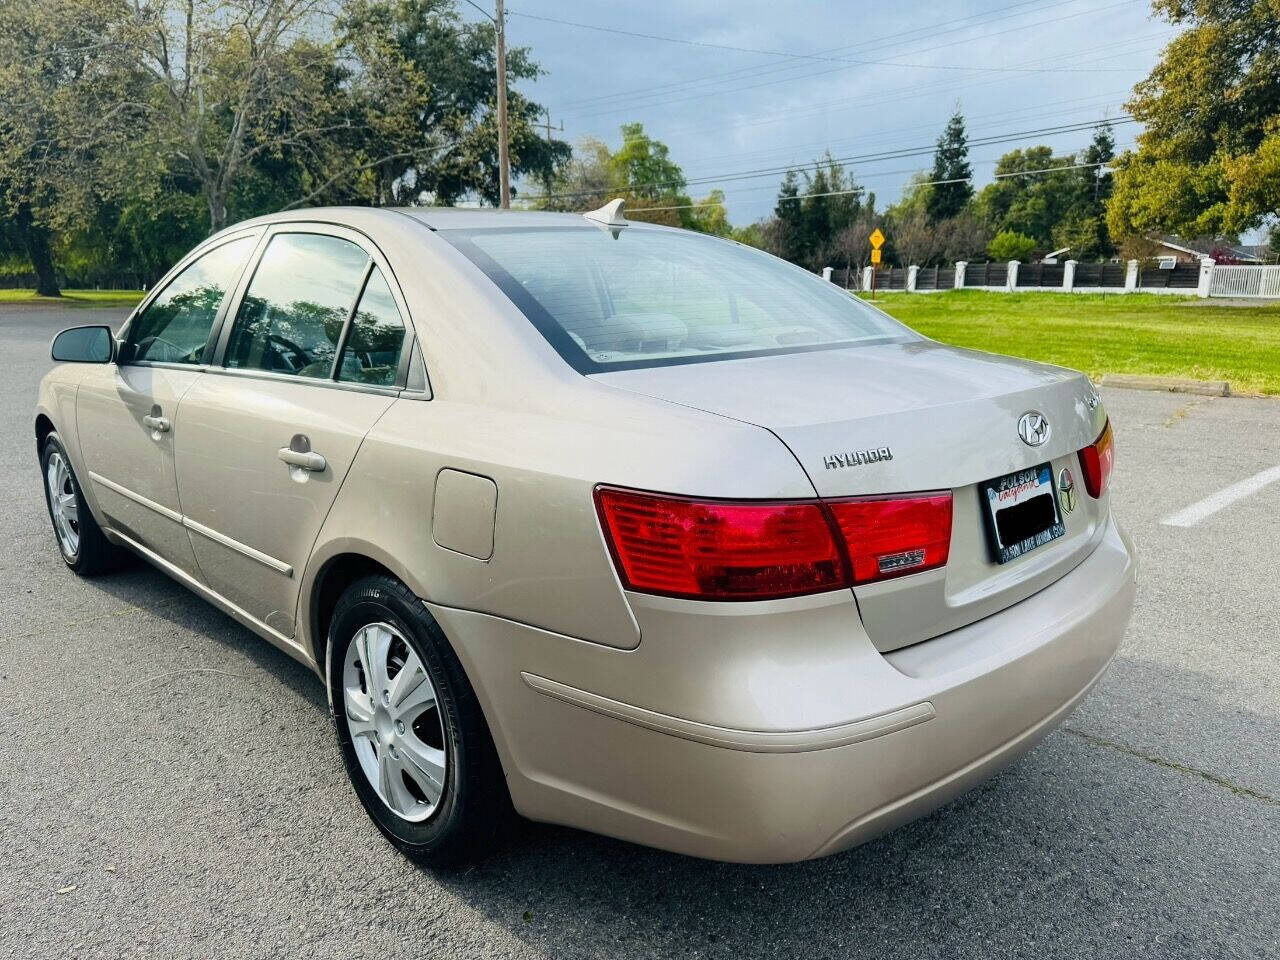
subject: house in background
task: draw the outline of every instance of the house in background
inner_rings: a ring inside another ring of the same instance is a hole
[[[1200,261],[1206,259],[1223,264],[1260,264],[1266,262],[1264,256],[1266,249],[1264,245],[1245,245],[1220,237],[1205,237],[1186,241],[1174,234],[1151,238],[1156,247],[1153,257],[1171,266],[1175,263]]]

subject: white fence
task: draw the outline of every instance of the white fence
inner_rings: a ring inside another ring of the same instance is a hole
[[[1280,265],[1264,266],[1230,265],[1214,265],[1210,274],[1208,288],[1208,297],[1271,298],[1280,298]]]
[[[1062,265],[1024,264],[1012,260],[1007,264],[969,264],[961,260],[951,268],[921,268],[917,266],[877,271],[875,289],[883,291],[928,292],[955,289],[970,289],[1005,292],[1032,291],[1154,293],[1221,298],[1280,299],[1280,265],[1219,265],[1206,258],[1197,264],[1176,264],[1173,269],[1161,269],[1132,260],[1125,264],[1080,264],[1071,259]],[[823,270],[823,278],[854,289],[872,290],[872,267],[866,266],[858,277],[851,268],[841,268],[839,280],[830,266]]]

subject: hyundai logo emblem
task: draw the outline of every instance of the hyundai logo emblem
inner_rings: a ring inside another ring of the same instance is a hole
[[[1037,447],[1043,445],[1048,439],[1050,435],[1050,425],[1044,415],[1036,411],[1030,411],[1023,414],[1018,421],[1018,433],[1023,442],[1030,446]]]

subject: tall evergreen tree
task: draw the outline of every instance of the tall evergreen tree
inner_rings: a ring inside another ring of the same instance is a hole
[[[781,183],[772,219],[765,225],[766,248],[778,256],[796,263],[804,244],[803,214],[799,200],[799,178],[795,170],[788,170]]]
[[[1081,159],[1082,163],[1099,165],[1082,170],[1082,176],[1092,195],[1093,201],[1104,208],[1111,195],[1113,188],[1113,175],[1108,166],[1115,157],[1115,139],[1112,126],[1109,121],[1104,121],[1096,128],[1090,146],[1084,150]]]
[[[938,140],[931,175],[933,183],[928,195],[927,213],[931,221],[938,222],[955,216],[963,210],[973,195],[973,189],[970,179],[972,172],[968,159],[968,146],[963,115],[958,106]]]
[[[1077,171],[1078,183],[1075,200],[1069,210],[1053,228],[1053,246],[1070,248],[1070,257],[1081,260],[1105,259],[1115,252],[1106,220],[1106,209],[1113,190],[1113,176],[1108,166],[1115,156],[1115,141],[1110,123],[1105,122],[1096,127],[1092,141],[1079,157],[1079,163],[1088,165]]]
[[[862,208],[862,189],[845,169],[828,154],[813,163],[813,172],[803,171],[803,190],[796,170],[789,170],[781,183],[773,217],[765,229],[767,248],[777,255],[810,269],[818,269],[823,266],[837,237],[859,216]]]

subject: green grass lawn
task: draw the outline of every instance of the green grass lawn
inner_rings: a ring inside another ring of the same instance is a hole
[[[37,297],[33,290],[11,289],[0,289],[0,304],[44,304],[77,307],[118,307],[133,306],[143,298],[145,292],[129,290],[64,290],[60,298]]]
[[[1234,307],[1197,299],[1148,294],[1110,295],[1044,293],[1006,294],[978,291],[959,291],[927,294],[879,293],[876,303],[899,320],[928,337],[951,344],[1063,365],[1084,371],[1096,379],[1107,373],[1159,375],[1230,381],[1233,393],[1280,394],[1280,304]]]

